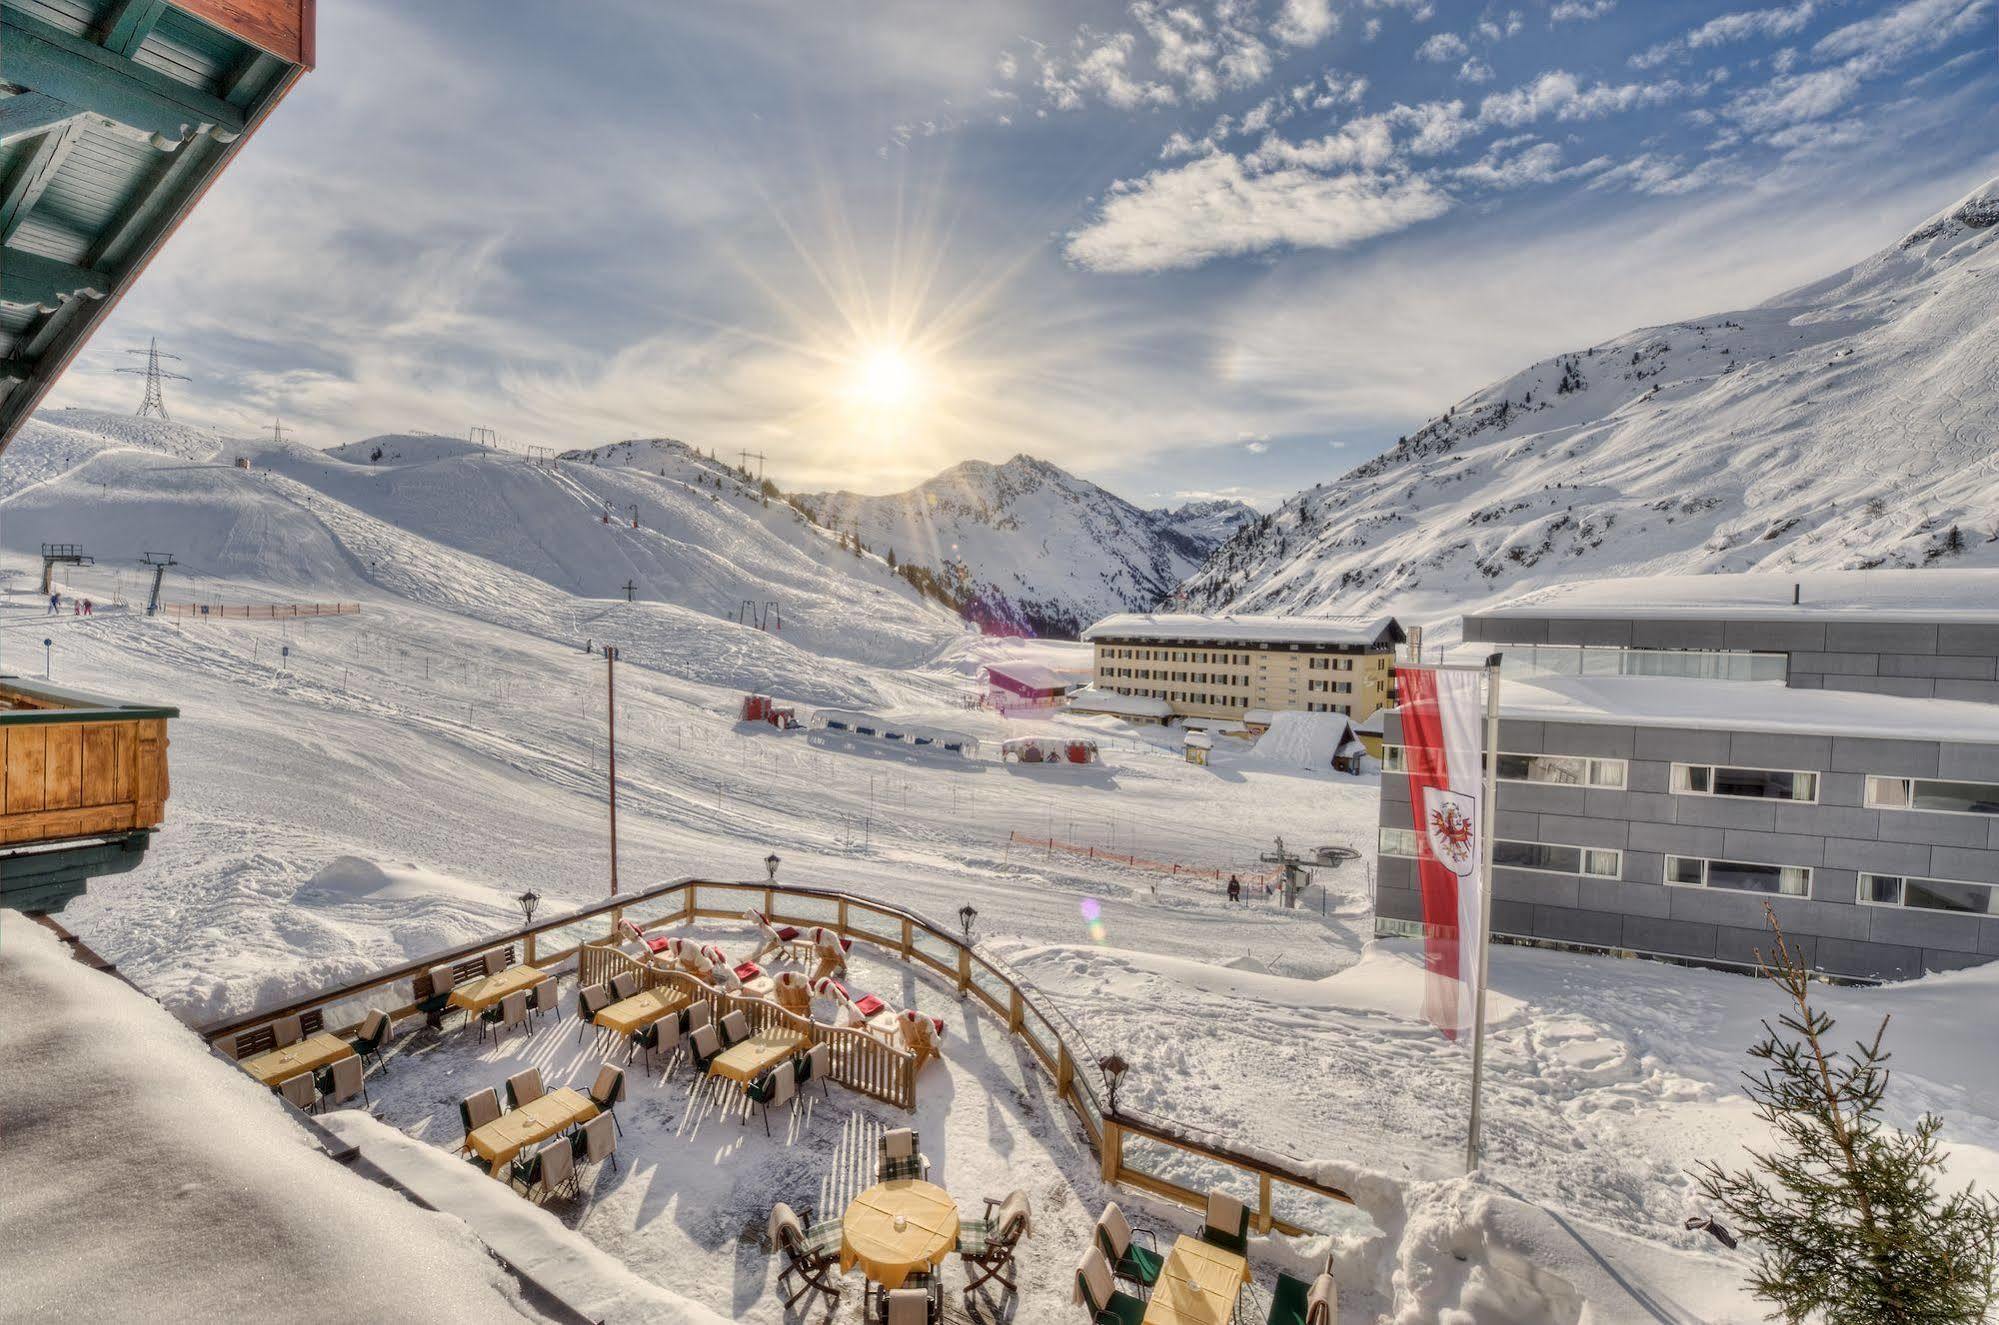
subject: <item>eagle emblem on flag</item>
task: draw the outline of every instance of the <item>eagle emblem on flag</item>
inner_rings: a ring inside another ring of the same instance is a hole
[[[1442,787],[1424,787],[1424,830],[1435,858],[1455,875],[1461,878],[1471,874],[1479,859],[1477,800],[1474,796]]]

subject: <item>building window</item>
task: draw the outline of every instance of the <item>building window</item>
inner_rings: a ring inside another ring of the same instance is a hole
[[[1866,782],[1865,803],[1869,808],[1918,810],[1931,812],[1986,815],[1999,814],[1999,785],[1980,783],[1870,776]]]
[[[1859,877],[1858,899],[1863,905],[1898,906],[1928,910],[1989,915],[1999,915],[1999,886],[1987,884],[1862,873]]]
[[[1415,858],[1418,851],[1417,839],[1414,830],[1409,829],[1382,827],[1379,831],[1378,850],[1380,855]]]
[[[1817,802],[1817,773],[1801,771],[1746,769],[1720,766],[1676,764],[1672,765],[1672,790],[1679,794]]]
[[[1527,842],[1496,839],[1493,845],[1493,862],[1496,867],[1556,874],[1582,874],[1613,879],[1621,877],[1621,851],[1586,848],[1569,845]]]
[[[1603,676],[1648,676],[1783,683],[1787,678],[1788,658],[1787,654],[1716,650],[1635,649],[1610,646],[1508,645],[1504,649],[1502,673],[1508,676],[1562,675]]]
[[[1626,785],[1627,763],[1620,759],[1599,759],[1577,756],[1511,754],[1501,752],[1496,775],[1500,781],[1526,782],[1559,785],[1621,789]]]
[[[1716,860],[1670,855],[1665,858],[1665,882],[1674,885],[1804,897],[1810,895],[1811,870],[1807,867]]]

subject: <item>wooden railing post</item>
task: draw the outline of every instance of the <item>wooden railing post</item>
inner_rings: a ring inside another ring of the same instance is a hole
[[[1017,987],[1009,985],[1009,1000],[1007,1016],[1009,1032],[1015,1034],[1020,1032],[1024,1023],[1024,1007],[1022,995]]]
[[[837,904],[837,910],[836,927],[844,937],[849,933],[849,926],[848,903],[846,898],[842,897]]]
[[[957,949],[958,966],[957,977],[957,989],[961,999],[967,992],[971,982],[971,960],[970,949],[960,945]]]
[[[1057,1051],[1056,1078],[1058,1097],[1066,1097],[1072,1085],[1074,1076],[1074,1062],[1067,1043],[1058,1038]]]
[[[1255,1232],[1264,1235],[1270,1234],[1273,1220],[1272,1180],[1268,1173],[1259,1173],[1258,1178],[1259,1183],[1258,1206],[1254,1221]]]
[[[524,937],[524,963],[528,965],[535,965],[537,960],[537,949],[536,945],[537,933],[530,930]]]
[[[1122,1165],[1122,1128],[1106,1116],[1102,1119],[1101,1176],[1106,1183],[1114,1184],[1118,1183]]]
[[[911,958],[913,951],[913,924],[910,918],[904,917],[901,923],[901,953],[905,961]]]

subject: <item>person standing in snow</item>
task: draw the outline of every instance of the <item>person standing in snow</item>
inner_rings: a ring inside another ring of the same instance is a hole
[[[1227,898],[1231,904],[1240,903],[1241,897],[1241,886],[1239,878],[1231,873],[1227,886]]]
[[[60,605],[60,593],[57,591],[52,593],[49,600],[48,614],[53,615],[59,613]]]
[[[90,598],[85,598],[82,603],[82,615],[89,616],[93,615],[93,602]]]

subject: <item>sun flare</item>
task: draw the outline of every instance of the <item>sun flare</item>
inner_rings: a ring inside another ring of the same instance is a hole
[[[897,346],[876,347],[863,354],[855,365],[852,391],[858,402],[875,409],[889,411],[905,410],[914,405],[922,393],[924,374],[917,360],[907,349]]]

